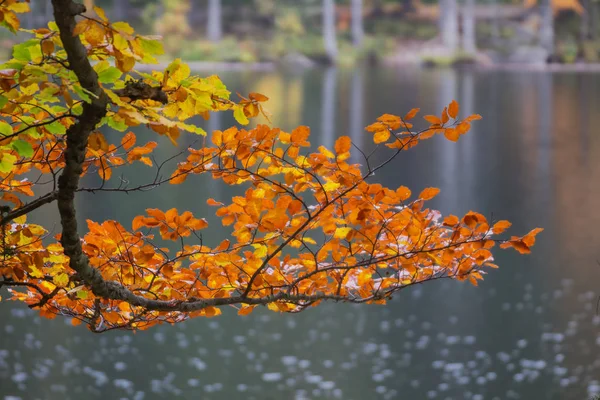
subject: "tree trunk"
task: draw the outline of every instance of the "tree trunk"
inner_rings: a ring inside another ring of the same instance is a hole
[[[352,39],[354,47],[361,47],[362,45],[364,35],[363,22],[363,0],[352,0],[351,3],[352,30]]]
[[[458,17],[457,4],[456,0],[440,0],[440,14],[439,25],[440,33],[443,45],[448,49],[452,51],[455,51],[458,45],[459,32],[458,31]]]
[[[589,33],[591,41],[592,40],[596,40],[598,36],[598,31],[599,11],[598,6],[599,6],[598,2],[595,1],[590,4],[589,20],[590,33]]]
[[[221,0],[208,0],[208,11],[207,32],[207,36],[210,41],[215,42],[219,42],[222,38],[222,13]]]
[[[330,62],[334,62],[337,58],[338,54],[336,34],[335,17],[335,0],[323,0],[322,26],[323,32],[323,36],[325,52]]]
[[[475,14],[475,0],[465,0],[462,12],[462,23],[463,28],[462,45],[463,50],[468,54],[476,54],[476,38],[475,29],[476,25]]]
[[[494,46],[498,46],[500,42],[500,32],[499,19],[497,18],[493,18],[491,22],[491,39],[492,43]],[[491,0],[491,4],[492,10],[493,15],[498,15],[498,0]]]
[[[541,15],[542,19],[540,28],[539,33],[539,42],[542,47],[548,51],[549,57],[552,57],[554,53],[554,21],[553,13],[551,5],[551,0],[541,0]]]

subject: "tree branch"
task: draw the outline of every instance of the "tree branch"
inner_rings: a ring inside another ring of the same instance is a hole
[[[18,208],[12,210],[7,213],[0,220],[0,226],[4,225],[21,216],[27,214],[40,207],[57,199],[58,197],[58,191],[53,191],[26,204]]]

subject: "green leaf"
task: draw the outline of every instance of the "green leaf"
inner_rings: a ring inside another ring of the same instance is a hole
[[[30,50],[31,47],[36,46],[40,47],[40,41],[37,39],[32,39],[16,45],[13,48],[13,58],[19,61],[32,61],[32,53]],[[39,50],[41,55],[41,47]]]
[[[61,121],[55,121],[55,122],[45,125],[46,130],[52,134],[57,135],[64,135],[66,132],[66,127],[59,122]]]
[[[122,121],[118,121],[111,117],[107,117],[106,120],[108,125],[112,128],[120,132],[126,131],[125,130],[129,127]]]
[[[110,67],[98,73],[98,78],[99,82],[104,83],[113,83],[116,81],[121,77],[122,73],[118,68],[110,66]]]
[[[121,77],[122,73],[118,68],[112,66],[106,61],[101,61],[94,66],[94,69],[98,75],[98,80],[102,83],[113,83]]]
[[[13,169],[14,165],[17,160],[17,157],[9,153],[4,153],[1,160],[0,161],[0,172],[7,173],[8,173]]]
[[[3,64],[0,68],[1,69],[14,69],[18,71],[21,71],[27,64],[28,66],[28,61],[18,61],[14,59],[10,61]]]
[[[234,110],[233,115],[237,122],[243,125],[247,125],[249,122],[249,120],[244,113],[243,107],[239,106],[236,106]]]
[[[88,298],[88,292],[85,290],[78,290],[77,293],[77,298],[84,300]]]
[[[159,40],[152,39],[148,37],[139,37],[140,44],[145,53],[153,55],[160,55],[164,54],[164,50],[162,42]]]
[[[16,140],[11,143],[11,146],[20,156],[24,157],[29,158],[33,156],[33,150],[32,145],[28,142],[21,140]]]
[[[4,96],[0,95],[0,109],[2,109],[8,102],[8,98]]]
[[[13,134],[13,130],[11,126],[7,123],[3,121],[0,121],[0,135],[5,136],[9,136]]]
[[[87,92],[81,86],[77,84],[75,85],[72,86],[72,87],[75,93],[83,100],[88,103],[91,103],[91,99]]]

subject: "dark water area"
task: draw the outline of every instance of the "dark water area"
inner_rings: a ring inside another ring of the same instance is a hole
[[[446,213],[462,214],[470,210],[514,222],[510,233],[523,234],[536,227],[545,227],[531,255],[522,256],[511,250],[494,252],[500,270],[492,270],[478,287],[451,281],[429,283],[404,291],[385,306],[325,304],[296,315],[281,315],[261,309],[244,318],[228,307],[220,318],[192,320],[176,326],[160,326],[145,332],[112,332],[97,336],[65,319],[43,320],[19,303],[0,302],[0,400],[52,399],[366,399],[586,399],[600,392],[600,316],[596,312],[600,279],[600,74],[382,69],[328,69],[303,72],[234,72],[219,74],[232,92],[246,93],[254,91],[268,95],[274,125],[289,129],[301,124],[312,127],[312,144],[332,146],[337,136],[348,135],[361,147],[370,149],[370,136],[362,129],[383,113],[402,114],[417,106],[426,114],[437,113],[454,98],[461,103],[461,116],[477,112],[484,117],[457,144],[435,137],[408,151],[375,177],[380,183],[394,187],[404,184],[417,193],[427,186],[439,187],[442,193],[428,205]],[[189,209],[197,216],[206,216],[213,229],[205,238],[210,246],[227,237],[228,231],[217,224],[213,208],[206,207],[206,198],[226,199],[238,191],[198,176],[181,185],[164,187],[145,193],[81,195],[78,199],[80,221],[115,219],[129,226],[132,217],[147,207]],[[141,167],[124,171],[128,180],[144,182],[155,172]],[[208,130],[232,126],[232,116],[222,115],[202,124]],[[47,225],[57,221],[52,205],[32,218]],[[160,137],[157,158],[164,159],[178,151]],[[157,139],[152,133],[139,131],[139,141]],[[182,149],[198,138],[181,138]],[[92,187],[96,182],[91,178],[85,184]]]

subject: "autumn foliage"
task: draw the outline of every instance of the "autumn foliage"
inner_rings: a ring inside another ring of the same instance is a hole
[[[208,118],[212,112],[231,111],[242,127],[262,113],[267,97],[254,92],[234,102],[219,77],[195,77],[185,63],[177,59],[164,70],[145,74],[134,69],[137,63],[153,63],[163,51],[159,38],[138,36],[126,22],[111,23],[100,8],[75,18],[60,7],[72,7],[69,0],[53,0],[58,23],[27,32],[32,38],[14,47],[13,58],[0,69],[0,149],[1,243],[0,284],[9,287],[9,299],[21,301],[50,318],[60,315],[72,316],[74,325],[84,321],[94,332],[118,328],[145,329],[162,322],[175,323],[192,317],[220,315],[222,306],[235,306],[243,316],[261,304],[280,312],[298,312],[327,300],[361,303],[384,303],[392,294],[417,283],[444,278],[467,280],[476,286],[488,269],[494,267],[491,249],[497,244],[528,254],[539,228],[521,237],[495,238],[511,226],[508,221],[489,221],[480,213],[443,217],[425,203],[439,192],[433,187],[414,195],[407,187],[387,188],[370,180],[376,171],[388,165],[402,152],[435,135],[457,142],[479,115],[460,117],[458,102],[453,101],[438,115],[424,115],[426,125],[418,131],[413,126],[418,108],[402,116],[386,114],[365,129],[385,157],[380,163],[354,146],[349,137],[341,135],[332,150],[321,146],[311,153],[308,127],[301,126],[288,133],[268,125],[211,132],[202,146],[187,149],[175,167],[165,175],[164,164],[156,165],[151,156],[157,145],[150,132],[168,137],[174,144],[182,134],[207,135],[202,129],[187,122],[193,116]],[[180,183],[204,173],[226,185],[242,185],[246,193],[229,199],[205,199],[225,226],[231,226],[233,234],[213,247],[203,244],[202,233],[210,228],[206,220],[187,211],[145,209],[126,226],[111,220],[101,222],[87,221],[87,232],[81,237],[70,219],[71,192],[127,192]],[[155,181],[125,185],[113,176],[113,170],[134,162],[164,170]],[[58,203],[64,232],[52,238],[47,229],[27,220],[27,213],[42,207]],[[29,11],[27,1],[6,0],[0,4],[1,23],[14,32],[20,30],[17,14]],[[103,184],[92,189],[79,186],[78,177],[97,173]],[[85,65],[75,64],[73,54],[83,48],[96,76],[84,73]],[[97,129],[105,125],[123,134],[118,142],[112,143]],[[95,105],[100,111],[99,122],[85,131],[86,116]],[[351,151],[363,155],[362,165],[349,163]],[[137,137],[129,128],[147,126],[148,133]],[[86,142],[78,146],[76,134],[85,133]],[[80,39],[67,45],[65,34]]]

